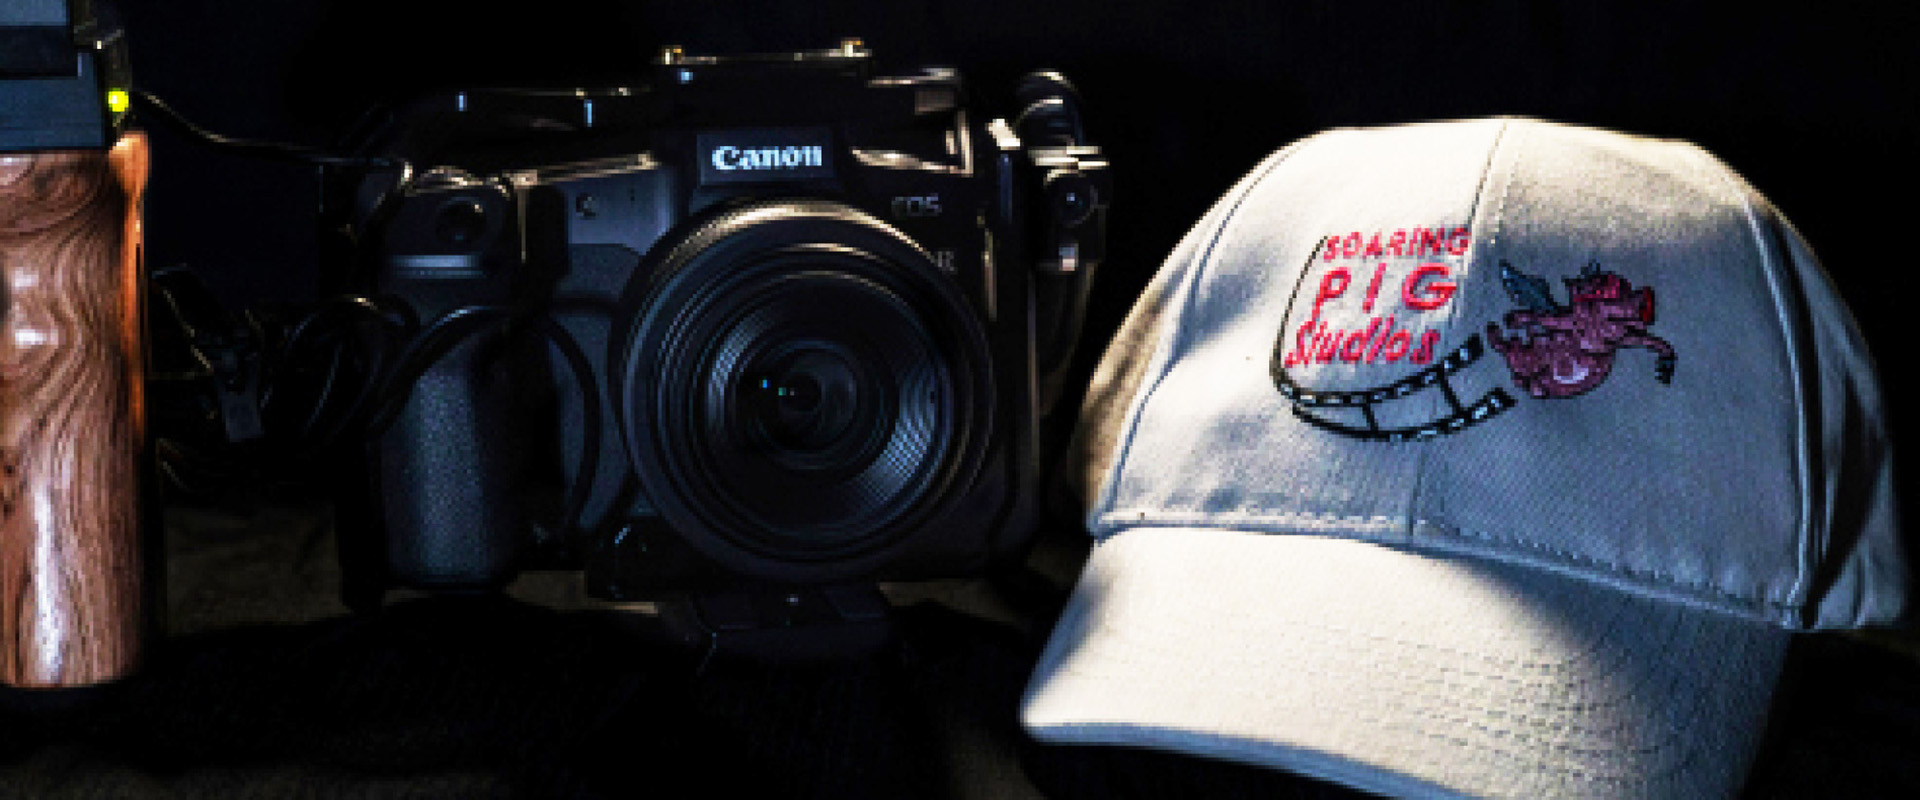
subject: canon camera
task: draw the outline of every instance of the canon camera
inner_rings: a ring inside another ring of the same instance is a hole
[[[1069,362],[1092,274],[1102,257],[1110,178],[1102,151],[1085,140],[1076,91],[1057,73],[1035,72],[1011,87],[1008,120],[976,118],[952,69],[877,76],[869,52],[851,40],[836,49],[765,56],[702,57],[667,48],[646,81],[597,89],[445,91],[380,114],[356,137],[359,165],[329,170],[323,214],[342,290],[380,299],[418,335],[384,360],[395,397],[356,459],[354,501],[341,504],[339,527],[375,585],[441,590],[499,587],[527,568],[581,568],[591,595],[620,601],[735,587],[818,587],[975,574],[1024,545],[1036,522],[1038,424]]]

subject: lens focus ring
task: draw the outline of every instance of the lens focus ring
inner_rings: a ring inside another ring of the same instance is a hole
[[[955,496],[982,461],[993,394],[984,332],[970,306],[924,253],[883,223],[844,207],[817,201],[746,207],[724,215],[673,249],[655,271],[625,345],[619,403],[635,469],[666,521],[698,548],[733,568],[786,578],[821,579],[859,572]]]

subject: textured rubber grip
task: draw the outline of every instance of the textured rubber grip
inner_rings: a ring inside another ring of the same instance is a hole
[[[140,203],[147,173],[147,140],[135,132],[107,151],[63,151],[0,155],[0,389],[0,680],[18,687],[81,687],[122,677],[137,664],[143,631],[141,468],[145,435]]]
[[[460,343],[416,381],[404,408],[380,439],[378,475],[387,537],[387,571],[396,585],[425,589],[480,589],[497,587],[512,579],[529,531],[520,477],[528,449],[522,445],[528,420],[516,412],[515,383],[490,352],[488,338],[473,338]]]

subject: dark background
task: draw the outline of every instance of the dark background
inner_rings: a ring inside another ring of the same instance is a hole
[[[980,106],[1005,113],[1000,91],[1033,67],[1059,68],[1082,90],[1091,133],[1116,165],[1109,259],[1096,283],[1080,375],[1175,241],[1233,181],[1273,148],[1321,128],[1504,114],[1527,115],[1695,141],[1721,157],[1778,205],[1811,243],[1853,309],[1881,367],[1889,410],[1911,404],[1913,271],[1916,114],[1920,114],[1920,8],[1907,4],[1720,5],[1469,0],[1398,6],[1339,2],[945,1],[620,3],[592,0],[496,4],[431,0],[124,0],[137,82],[204,126],[232,135],[327,145],[374,102],[440,86],[617,81],[639,73],[664,43],[715,54],[824,48],[849,35],[864,38],[884,71],[939,64],[961,67]],[[1262,771],[1143,753],[1035,746],[1013,726],[1014,703],[1079,553],[1071,518],[1056,521],[1037,549],[1030,593],[965,581],[902,590],[899,646],[860,663],[807,669],[718,664],[697,675],[687,654],[625,632],[618,616],[582,607],[566,586],[529,581],[507,599],[404,598],[374,617],[350,617],[337,605],[325,506],[300,497],[245,497],[169,512],[171,635],[142,675],[78,711],[18,718],[0,732],[0,796],[634,796],[695,794],[850,797],[1334,796],[1337,792]],[[1903,638],[1801,637],[1748,795],[1758,797],[1920,795],[1920,668]],[[316,282],[312,170],[209,151],[160,128],[147,210],[151,266],[190,265],[232,306],[311,299]],[[1897,445],[1907,452],[1911,414],[1891,412]]]

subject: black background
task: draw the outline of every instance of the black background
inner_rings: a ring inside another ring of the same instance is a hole
[[[943,63],[961,68],[979,105],[1004,113],[998,92],[1033,67],[1059,68],[1081,88],[1091,133],[1116,164],[1109,261],[1099,276],[1078,369],[1084,376],[1131,301],[1187,227],[1263,154],[1320,128],[1505,114],[1534,116],[1695,141],[1722,158],[1779,206],[1813,246],[1854,311],[1881,366],[1889,410],[1912,402],[1914,259],[1920,248],[1912,191],[1920,100],[1919,8],[1906,4],[1737,5],[1460,0],[1414,5],[1334,2],[946,1],[620,3],[584,0],[497,4],[435,0],[126,0],[136,81],[206,127],[233,135],[326,145],[374,101],[441,86],[615,81],[639,73],[664,43],[715,54],[824,48],[849,35],[864,39],[885,71]],[[1027,601],[959,583],[908,609],[900,646],[878,661],[818,671],[723,666],[695,680],[678,656],[619,635],[608,617],[507,600],[413,600],[366,619],[287,599],[294,583],[325,594],[328,574],[300,572],[312,548],[263,544],[311,521],[250,505],[179,521],[182,542],[211,541],[253,561],[191,561],[173,570],[177,630],[145,674],[92,708],[0,731],[0,793],[315,796],[649,795],[760,790],[773,796],[1319,796],[1323,790],[1270,773],[1149,754],[1037,747],[1017,734],[1011,711],[1057,595]],[[1798,646],[1750,796],[1907,795],[1920,791],[1920,685],[1909,647],[1823,635]],[[158,129],[148,211],[150,265],[188,264],[232,306],[311,298],[316,278],[312,170],[209,151]],[[1062,554],[1055,574],[1072,575],[1072,531],[1057,530]],[[1906,443],[1911,414],[1891,412],[1897,443]]]

